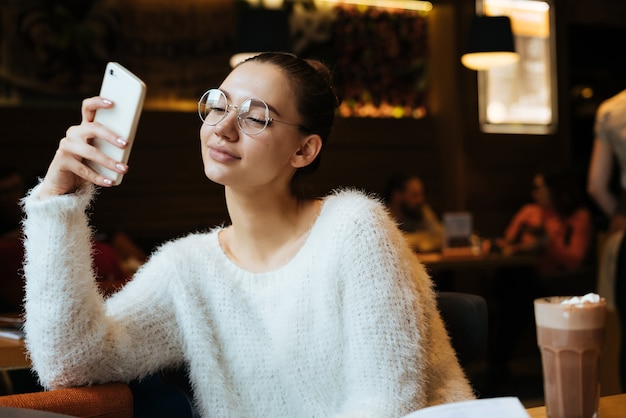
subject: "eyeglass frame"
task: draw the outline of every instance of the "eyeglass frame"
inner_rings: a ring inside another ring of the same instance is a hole
[[[233,108],[237,110],[237,124],[241,131],[252,136],[257,135],[266,130],[266,128],[274,122],[281,123],[290,126],[296,127],[305,132],[309,131],[307,128],[300,124],[295,124],[276,119],[270,116],[270,107],[263,99],[251,98],[245,99],[241,104],[237,106],[229,103],[229,100],[227,96],[221,89],[215,88],[210,88],[200,98],[197,103],[198,109],[198,114],[202,122],[210,126],[216,126],[221,122],[225,120],[230,112],[230,109]],[[243,122],[240,114],[241,110],[247,102],[257,102],[262,103],[265,107],[265,124],[262,129],[254,133],[247,132],[243,125]],[[220,119],[214,123],[210,123],[206,121],[200,108],[201,107],[203,98],[208,95],[212,91],[217,91],[222,95],[226,102],[226,106]]]

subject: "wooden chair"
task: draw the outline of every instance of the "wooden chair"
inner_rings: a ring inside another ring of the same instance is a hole
[[[101,418],[133,418],[133,397],[130,387],[124,383],[110,383],[85,387],[71,388],[29,393],[0,396],[0,406],[7,407],[40,410],[78,417]]]
[[[128,384],[119,382],[72,388],[59,389],[47,391],[0,396],[0,407],[7,407],[40,410],[84,418],[195,418],[197,415],[187,391],[164,380],[160,374],[155,374],[139,381],[133,381]]]

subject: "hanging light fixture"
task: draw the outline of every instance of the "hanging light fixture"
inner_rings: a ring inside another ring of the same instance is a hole
[[[510,18],[507,16],[496,16],[476,15],[472,22],[466,50],[461,59],[463,65],[473,70],[487,70],[494,67],[509,65],[519,61],[519,55],[515,50],[514,40],[512,31]]]

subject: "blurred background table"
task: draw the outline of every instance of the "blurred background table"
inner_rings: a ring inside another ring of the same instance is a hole
[[[427,253],[421,254],[417,253],[417,258],[431,271],[452,270],[456,271],[471,270],[492,270],[499,267],[516,266],[529,266],[534,265],[537,261],[537,257],[532,255],[517,254],[513,255],[505,255],[498,253],[476,254],[467,253],[463,254]]]
[[[469,250],[464,252],[422,253],[416,253],[417,258],[422,262],[433,279],[438,289],[445,291],[455,291],[478,294],[488,299],[492,290],[493,277],[499,268],[518,267],[522,268],[534,266],[537,262],[537,257],[533,255],[516,254],[512,255],[506,255],[499,253],[473,253]]]
[[[14,339],[0,337],[0,370],[5,370],[26,368],[30,368],[30,363],[26,355],[25,345],[23,340],[12,340]]]
[[[26,369],[30,368],[31,364],[27,357],[24,342],[24,340],[16,340],[8,338],[0,337],[0,393],[13,393],[13,384],[9,372],[11,370]],[[5,417],[1,412],[0,416]]]

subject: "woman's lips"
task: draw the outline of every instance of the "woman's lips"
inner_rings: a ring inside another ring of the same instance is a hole
[[[215,147],[209,146],[209,156],[214,160],[220,162],[227,162],[237,160],[241,158],[235,155],[227,149],[222,147]]]

